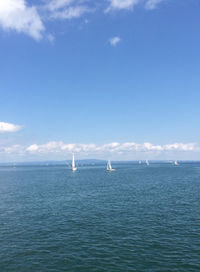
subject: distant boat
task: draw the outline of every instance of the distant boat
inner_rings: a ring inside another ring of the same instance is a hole
[[[110,160],[108,160],[107,167],[107,171],[115,171],[117,169],[112,168]]]
[[[149,162],[150,161],[146,160],[146,165],[149,166]]]
[[[139,162],[140,165],[142,163],[140,159]]]
[[[175,167],[176,166],[178,166],[178,161],[176,159],[174,162]]]
[[[74,153],[72,156],[72,171],[76,171],[77,169],[77,167],[75,165]]]

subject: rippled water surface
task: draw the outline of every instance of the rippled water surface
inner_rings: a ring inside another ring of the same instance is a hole
[[[38,166],[9,168],[11,167],[0,167],[0,271],[29,272],[63,271],[72,272],[80,271],[93,272],[159,271],[175,271],[179,272],[200,271],[200,163],[185,163],[176,167],[169,164],[152,164],[148,166],[131,163],[113,165],[118,171],[109,173],[105,171],[104,165],[81,167],[74,173],[64,166]]]

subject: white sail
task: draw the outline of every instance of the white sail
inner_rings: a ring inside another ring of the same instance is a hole
[[[177,160],[175,160],[174,163],[175,166],[179,165],[178,164]]]
[[[113,169],[112,168],[110,161],[111,160],[108,160],[107,165],[107,170]]]
[[[76,171],[77,169],[75,165],[74,153],[72,156],[72,171]]]
[[[107,171],[114,171],[116,170],[112,168],[110,160],[108,160],[107,167]]]
[[[140,159],[139,162],[140,165],[142,163]]]
[[[149,165],[149,161],[147,159],[146,161],[146,165],[148,166]]]

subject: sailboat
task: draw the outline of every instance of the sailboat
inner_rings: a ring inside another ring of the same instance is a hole
[[[75,165],[74,153],[72,156],[72,171],[76,171],[77,169],[77,167]]]
[[[146,160],[146,165],[149,166],[149,162],[150,161]]]
[[[112,168],[110,160],[108,160],[107,167],[107,171],[115,171],[117,169]]]
[[[175,167],[176,166],[178,166],[178,161],[176,159],[174,162]]]
[[[139,162],[140,165],[142,163],[140,159]]]

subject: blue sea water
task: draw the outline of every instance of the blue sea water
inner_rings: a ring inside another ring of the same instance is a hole
[[[200,271],[200,163],[183,163],[176,167],[172,165],[155,163],[149,166],[130,163],[113,165],[117,172],[105,172],[105,165],[81,166],[75,174],[65,166],[48,166],[0,167],[0,272],[27,272],[44,272],[48,271],[57,272],[63,271],[72,272],[113,272],[140,271],[150,272],[173,271],[179,272]]]

